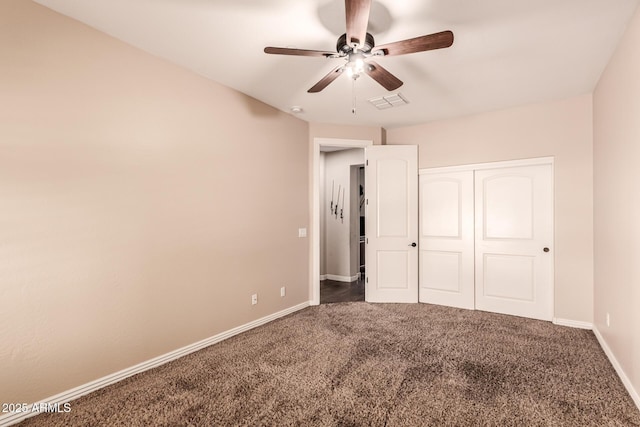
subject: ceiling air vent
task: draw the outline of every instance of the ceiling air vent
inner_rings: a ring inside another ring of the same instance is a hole
[[[368,102],[370,103],[378,109],[381,110],[408,104],[408,102],[404,96],[399,93],[395,94],[379,97],[369,99]]]

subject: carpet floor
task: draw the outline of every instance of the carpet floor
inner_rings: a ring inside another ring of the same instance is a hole
[[[640,426],[640,414],[591,331],[574,329],[523,318],[423,304],[373,304],[356,302],[310,307],[154,369],[134,376],[71,402],[72,412],[43,414],[24,421],[24,426],[172,426],[176,425],[241,426]]]

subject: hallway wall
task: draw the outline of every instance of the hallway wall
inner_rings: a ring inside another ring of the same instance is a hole
[[[351,201],[353,197],[351,185],[351,165],[364,165],[364,149],[351,149],[324,153],[324,196],[320,211],[324,213],[324,222],[321,226],[321,231],[325,233],[322,240],[324,245],[321,249],[321,255],[324,259],[324,270],[321,270],[321,275],[325,275],[328,279],[342,281],[351,281],[359,272],[359,261],[351,255],[357,249],[353,247],[353,233],[359,234],[359,227],[351,222],[352,210]],[[338,190],[342,190],[337,215],[329,215],[332,197],[332,187],[334,187],[333,196],[334,203],[338,203]],[[340,217],[341,209],[343,218]]]

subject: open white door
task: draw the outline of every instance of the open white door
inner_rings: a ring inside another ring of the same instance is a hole
[[[366,278],[365,297],[368,302],[393,302],[418,303],[418,191],[417,146],[397,146],[374,146],[365,148],[365,156],[366,226]]]
[[[537,165],[476,171],[475,179],[476,261],[476,309],[552,321],[553,311],[553,182],[551,165]]]

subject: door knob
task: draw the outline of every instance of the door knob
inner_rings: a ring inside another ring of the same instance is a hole
[[[549,252],[550,249],[547,247],[546,247],[542,250],[545,252]]]
[[[414,242],[413,242],[408,246],[415,247],[418,245]]]

